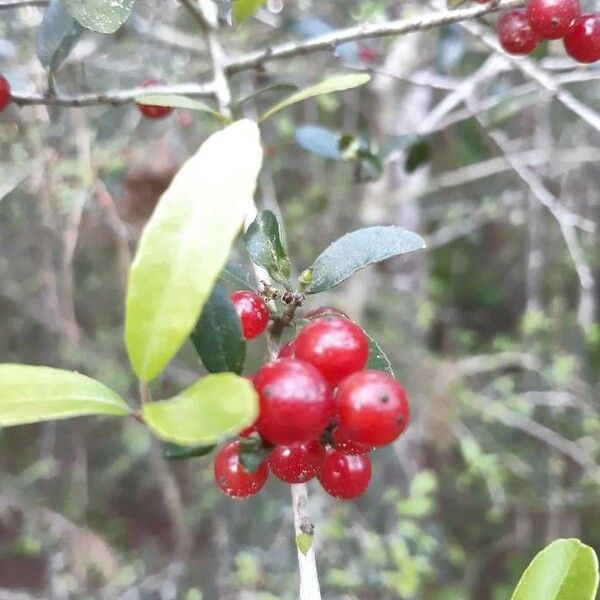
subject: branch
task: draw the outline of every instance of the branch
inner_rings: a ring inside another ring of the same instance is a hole
[[[0,9],[12,9],[30,6],[45,6],[49,4],[49,0],[5,0],[2,2],[0,2]]]
[[[290,58],[320,51],[334,51],[338,45],[351,41],[369,38],[376,38],[394,36],[408,33],[428,30],[442,25],[479,17],[505,9],[523,5],[525,0],[499,0],[501,1],[454,10],[442,10],[428,13],[406,19],[401,19],[379,24],[366,24],[339,30],[312,38],[301,42],[290,42],[251,53],[242,57],[231,59],[226,66],[227,75],[250,69],[260,69],[268,62]]]

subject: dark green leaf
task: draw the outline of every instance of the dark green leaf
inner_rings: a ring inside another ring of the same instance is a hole
[[[170,460],[179,460],[205,456],[211,453],[217,445],[207,445],[188,447],[190,446],[182,446],[172,443],[166,443],[164,446],[164,453],[166,458]]]
[[[408,150],[405,162],[405,170],[410,173],[414,171],[419,167],[430,160],[430,146],[426,139],[420,139],[411,145]]]
[[[376,181],[383,175],[383,165],[379,152],[371,148],[363,148],[358,152],[356,181],[360,183],[370,181]]]
[[[135,0],[62,0],[65,7],[74,18],[82,25],[86,28],[101,33],[109,34],[115,32],[125,21],[129,15],[133,7]]]
[[[243,371],[246,348],[246,343],[243,337],[239,318],[230,300],[228,292],[221,286],[216,284],[198,322],[190,337],[206,369],[212,373],[230,371],[239,374]]]
[[[312,278],[303,291],[311,295],[331,288],[345,280],[355,272],[370,264],[380,262],[391,257],[417,251],[426,247],[425,242],[421,236],[396,226],[376,226],[358,230],[347,234],[331,244],[316,260],[312,267]]]
[[[81,37],[84,29],[65,9],[61,0],[52,0],[50,4],[45,11],[43,19],[37,33],[37,54],[43,66],[53,73],[57,71]]]
[[[248,228],[244,236],[246,247],[253,261],[257,264],[264,267],[274,280],[287,286],[289,282],[290,272],[290,263],[281,240],[279,224],[275,215],[269,209],[258,213],[256,218]]]
[[[366,368],[369,369],[383,371],[394,377],[393,369],[389,360],[379,345],[367,332],[363,330],[368,341],[369,347],[369,354]]]
[[[272,448],[265,444],[258,435],[253,435],[248,438],[241,439],[240,444],[240,461],[245,469],[249,472],[255,472],[261,465],[271,452]]]

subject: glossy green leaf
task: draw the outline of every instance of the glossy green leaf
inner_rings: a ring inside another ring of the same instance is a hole
[[[223,123],[227,124],[231,123],[231,119],[206,103],[196,99],[174,94],[164,94],[152,93],[139,96],[135,99],[136,103],[141,104],[179,108],[205,112],[215,117]]]
[[[135,0],[62,0],[66,9],[78,22],[86,28],[101,33],[109,34],[113,33],[125,22],[132,10]]]
[[[214,289],[191,336],[192,341],[206,369],[213,373],[230,371],[238,374],[242,372],[244,364],[246,349],[246,342],[243,336],[239,318],[230,300],[229,293],[221,286],[217,284]]]
[[[331,244],[316,260],[311,269],[311,279],[304,289],[306,293],[312,294],[326,290],[344,281],[355,272],[370,264],[380,262],[391,257],[416,251],[426,247],[425,242],[421,236],[396,226],[376,226],[358,230],[347,234]]]
[[[120,396],[99,382],[80,373],[39,366],[33,366],[14,364],[0,364],[0,426],[9,426],[88,415],[108,415],[121,416],[130,414],[130,409]]]
[[[290,262],[281,239],[279,224],[275,215],[270,210],[265,210],[258,213],[256,218],[248,228],[244,236],[247,251],[254,262],[259,265],[264,267],[274,280],[287,286],[289,282],[290,272]]]
[[[183,446],[171,443],[166,443],[164,449],[164,454],[167,459],[172,460],[182,460],[197,457],[201,457],[209,454],[214,450],[216,446],[215,444],[195,446]]]
[[[233,0],[233,12],[234,18],[237,23],[240,23],[254,15],[259,8],[265,4],[266,0]]]
[[[394,377],[394,373],[390,361],[376,341],[366,332],[364,332],[367,338],[369,347],[369,353],[366,368],[369,369],[383,371]]]
[[[576,539],[558,539],[552,543],[536,555],[523,574],[512,596],[512,600],[594,600],[598,586],[598,559],[593,549]]]
[[[225,264],[232,244],[241,227],[255,189],[257,176],[262,160],[259,131],[256,123],[243,119],[212,135],[182,167],[160,200],[142,235],[129,278],[126,303],[125,340],[130,360],[137,375],[142,381],[149,381],[158,375],[175,354],[193,330],[215,282]]]
[[[37,33],[37,54],[40,61],[51,73],[56,72],[62,63],[68,56],[79,40],[84,31],[83,27],[67,13],[61,0],[52,0],[46,9],[41,23]]]
[[[260,117],[259,122],[264,121],[278,112],[292,105],[310,98],[325,94],[342,91],[363,85],[370,81],[370,75],[363,73],[355,74],[342,74],[332,76],[313,86],[308,87],[284,99],[269,109]]]
[[[166,441],[188,446],[213,444],[227,436],[235,434],[254,423],[258,414],[258,397],[251,382],[232,373],[219,373],[206,376],[171,399],[151,402],[144,405],[142,415],[146,424],[157,436]]]

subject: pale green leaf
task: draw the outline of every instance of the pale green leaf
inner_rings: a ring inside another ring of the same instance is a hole
[[[129,414],[130,410],[121,397],[101,383],[79,373],[46,367],[14,364],[0,364],[0,426],[10,426],[87,415],[111,415],[120,416]]]
[[[593,549],[576,539],[558,539],[552,543],[536,555],[522,576],[512,596],[512,600],[594,600],[598,586],[598,560]]]
[[[266,0],[233,0],[233,10],[234,18],[237,23],[240,23],[254,15],[254,14],[261,6],[265,4]]]
[[[134,4],[135,0],[62,0],[65,7],[72,16],[82,25],[86,28],[101,33],[109,34],[116,31],[125,21],[131,12]]]
[[[316,96],[345,90],[357,87],[365,84],[371,79],[370,75],[363,73],[355,74],[342,74],[329,77],[317,84],[306,88],[289,96],[273,106],[269,109],[260,117],[259,122],[264,121],[276,113],[294,104]]]
[[[136,103],[141,104],[159,106],[163,106],[175,108],[180,108],[205,112],[217,118],[222,122],[227,124],[231,123],[231,119],[214,108],[202,101],[184,96],[173,94],[155,94],[145,94],[140,96],[135,99]]]
[[[193,330],[215,282],[225,264],[232,244],[241,227],[250,205],[262,159],[259,130],[255,122],[243,119],[212,135],[182,167],[160,200],[143,233],[129,278],[126,303],[125,340],[130,360],[138,377],[146,382],[156,377],[172,358]]]
[[[156,435],[164,440],[184,445],[212,444],[227,436],[235,434],[254,423],[258,414],[258,398],[253,386],[248,380],[231,373],[219,373],[206,376],[173,398],[144,404],[143,417],[147,425]]]

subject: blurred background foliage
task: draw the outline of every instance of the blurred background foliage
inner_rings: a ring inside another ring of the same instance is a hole
[[[307,305],[334,304],[347,312],[381,343],[408,391],[414,416],[410,432],[394,445],[374,454],[374,482],[357,502],[336,502],[311,483],[311,510],[317,524],[316,550],[326,599],[498,600],[507,598],[532,555],[551,539],[574,536],[600,547],[600,426],[599,223],[600,135],[458,24],[394,39],[345,44],[335,51],[299,57],[232,77],[233,95],[239,99],[275,82],[306,86],[333,72],[370,69],[374,77],[370,86],[310,101],[280,113],[263,128],[266,158],[257,196],[260,205],[281,215],[297,274],[333,239],[360,226],[390,222],[421,233],[428,240],[428,251],[373,267]],[[0,431],[0,598],[294,599],[297,585],[289,490],[273,478],[260,496],[239,504],[220,496],[213,483],[210,457],[169,464],[159,443],[134,422],[82,419]],[[179,165],[217,126],[209,117],[180,110],[164,122],[147,122],[133,106],[74,109],[12,106],[0,118],[0,360],[74,368],[100,379],[136,402],[136,384],[129,371],[122,341],[123,297],[128,262],[142,227]],[[198,81],[208,69],[205,41],[176,0],[143,0],[123,28],[110,38],[86,31],[53,82],[61,94],[129,88],[152,76],[170,83]],[[230,54],[365,21],[383,21],[422,12],[422,3],[367,0],[322,3],[273,1],[239,28],[223,24],[219,39]],[[0,67],[16,91],[45,91],[48,81],[34,50],[42,8],[0,10]],[[534,62],[594,110],[600,109],[599,69],[577,69],[556,46],[540,50]],[[203,372],[190,343],[155,386],[162,392],[179,390]],[[246,116],[255,116],[282,94],[275,89],[241,105]],[[259,366],[265,348],[257,341],[247,361],[247,373]],[[247,266],[239,248],[231,260],[242,272]]]

